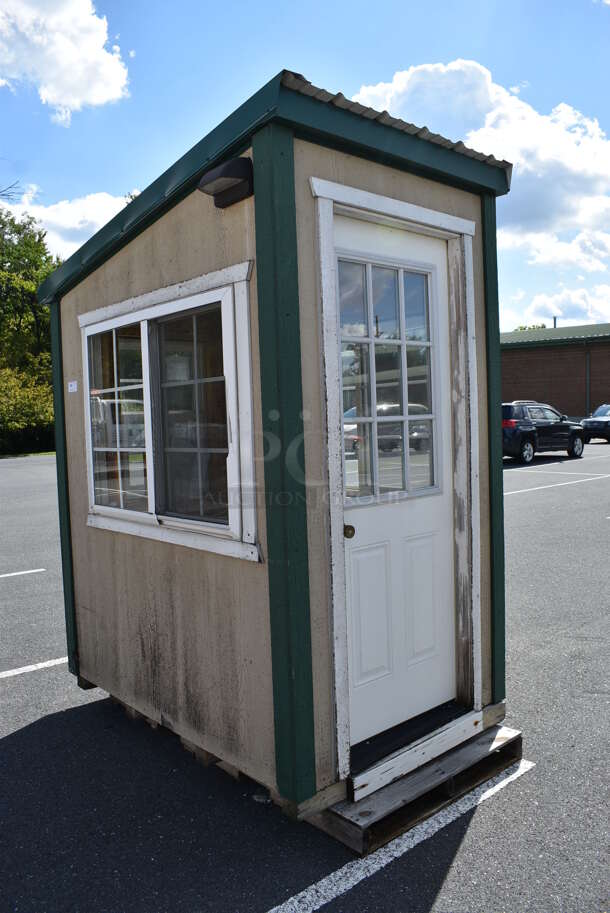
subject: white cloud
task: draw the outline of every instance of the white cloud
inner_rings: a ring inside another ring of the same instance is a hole
[[[69,126],[72,114],[86,106],[99,106],[128,96],[128,72],[117,43],[108,49],[108,25],[106,17],[97,15],[92,0],[3,0],[0,12],[0,86],[27,82],[36,86],[41,101],[53,110],[52,119],[60,125]]]
[[[136,57],[136,52],[134,49],[130,49],[128,53],[129,58],[133,59],[134,58]]]
[[[519,326],[524,324],[524,319],[522,314],[513,308],[509,308],[504,305],[501,305],[500,310],[500,330],[502,333],[506,332],[510,332],[514,330]]]
[[[525,312],[528,323],[549,320],[555,315],[574,324],[580,324],[606,322],[610,322],[610,284],[599,284],[589,288],[564,288],[554,294],[543,293],[535,295]]]
[[[583,270],[587,272],[607,272],[607,261],[610,257],[610,233],[601,231],[581,231],[569,241],[561,240],[556,234],[543,232],[522,233],[505,229],[498,229],[498,250],[524,249],[529,258],[528,263]]]
[[[391,113],[419,125],[423,124],[454,139],[462,138],[470,147],[513,161],[514,173],[511,193],[499,203],[498,213],[503,249],[520,247],[526,252],[530,263],[591,271],[605,271],[610,257],[609,234],[605,231],[610,223],[610,141],[595,118],[587,116],[565,102],[558,103],[549,113],[541,113],[514,93],[524,82],[510,90],[494,82],[490,71],[475,61],[456,60],[448,64],[426,64],[395,73],[391,82],[362,87],[354,98],[362,103]]]
[[[105,192],[92,193],[80,198],[59,201],[48,205],[39,202],[40,191],[36,185],[30,185],[18,203],[9,204],[7,208],[17,217],[27,213],[35,217],[46,231],[46,240],[51,252],[64,259],[68,257],[124,207],[127,199],[122,196],[117,197]],[[133,190],[136,195],[139,191]]]

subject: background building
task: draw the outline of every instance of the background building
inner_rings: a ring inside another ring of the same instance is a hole
[[[610,324],[589,325],[518,331],[501,334],[502,380],[502,398],[505,403],[517,399],[532,399],[548,403],[570,416],[579,417],[586,416],[599,405],[610,401]]]

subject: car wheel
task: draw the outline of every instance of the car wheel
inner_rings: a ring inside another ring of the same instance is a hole
[[[571,439],[569,448],[568,449],[568,455],[573,458],[578,458],[582,457],[584,449],[584,442],[582,436],[577,434]]]
[[[533,460],[535,452],[534,446],[531,440],[524,440],[521,444],[519,455],[519,459],[521,463],[526,464],[530,464]]]

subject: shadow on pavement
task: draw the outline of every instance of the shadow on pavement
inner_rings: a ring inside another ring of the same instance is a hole
[[[445,881],[476,812],[474,808],[440,831],[432,838],[416,846],[389,866],[361,883],[359,887],[322,908],[324,913],[429,913]],[[442,906],[443,911],[455,913],[465,913],[464,908],[458,905]]]
[[[131,722],[117,705],[106,699],[47,716],[0,740],[0,910],[24,913],[170,913],[247,913],[267,910],[355,858],[344,847],[307,825],[289,820],[277,807],[253,799],[264,791],[249,781],[235,781],[218,769],[201,767],[181,746],[178,739],[166,730],[152,730],[143,722]],[[374,910],[429,911],[469,825],[467,816],[394,863],[404,867],[399,904],[394,897],[376,895]],[[360,909],[355,893],[370,891],[383,872],[326,909]]]

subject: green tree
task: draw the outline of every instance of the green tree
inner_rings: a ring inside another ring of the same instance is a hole
[[[33,446],[41,441],[40,428],[50,428],[52,421],[52,408],[49,307],[38,303],[37,287],[60,262],[50,254],[46,243],[45,233],[33,217],[26,214],[18,219],[7,209],[0,208],[0,449],[10,450],[11,435],[17,435],[20,450],[26,447],[30,438]]]
[[[15,218],[7,209],[0,209],[0,367],[7,367],[36,372],[40,365],[49,361],[43,357],[50,349],[48,306],[39,304],[36,295],[37,287],[59,263],[49,252],[45,239],[45,233],[31,216],[25,215],[20,219]]]

